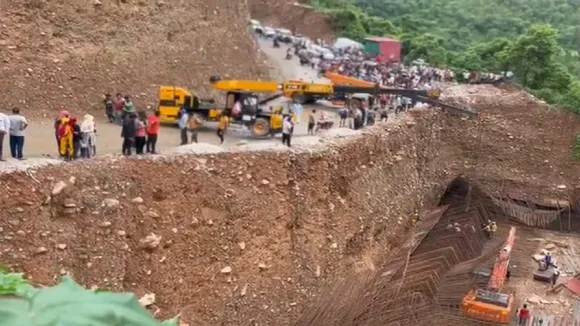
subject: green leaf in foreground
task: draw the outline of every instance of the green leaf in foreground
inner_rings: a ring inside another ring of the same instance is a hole
[[[139,303],[136,296],[132,294],[119,294],[107,292],[98,292],[88,291],[74,282],[71,278],[67,277],[57,286],[38,290],[29,298],[25,297],[18,299],[0,299],[0,326],[84,326],[88,325],[95,326],[177,326],[179,322],[175,319],[160,323],[143,307]]]
[[[35,292],[34,287],[30,285],[28,281],[24,279],[23,274],[11,273],[6,274],[0,270],[0,296],[9,296],[28,297],[32,296]]]

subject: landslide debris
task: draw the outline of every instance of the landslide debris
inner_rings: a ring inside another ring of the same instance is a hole
[[[98,1],[76,0],[0,0],[0,69],[3,77],[0,86],[3,90],[0,107],[7,108],[16,105],[27,108],[27,115],[52,114],[62,108],[87,110],[94,108],[100,109],[103,93],[120,91],[134,96],[137,108],[144,109],[146,105],[155,105],[159,84],[180,85],[199,92],[207,97],[211,94],[208,78],[215,75],[249,78],[266,77],[268,72],[264,60],[247,28],[249,17],[247,6],[242,2],[221,0],[217,1],[105,0]]]
[[[477,123],[465,120],[458,120],[448,125],[442,132],[446,142],[449,143],[452,157],[461,157],[469,171],[468,176],[487,186],[486,190],[495,195],[510,196],[515,199],[525,199],[537,202],[546,199],[579,200],[573,190],[580,186],[580,164],[574,160],[574,149],[577,135],[580,134],[580,119],[576,114],[553,107],[512,85],[497,87],[490,85],[457,85],[443,91],[443,100],[471,107],[481,114]]]
[[[520,91],[486,86],[456,86],[446,92],[448,99],[467,104],[483,114],[484,124],[432,110],[415,111],[400,120],[375,126],[353,137],[344,137],[319,150],[226,153],[161,157],[150,159],[102,158],[0,176],[0,262],[18,271],[26,272],[35,284],[52,285],[58,276],[70,274],[84,286],[134,292],[140,297],[154,292],[156,301],[150,308],[162,319],[180,314],[191,325],[240,325],[290,325],[335,278],[379,268],[390,249],[401,244],[410,218],[424,207],[433,207],[450,181],[462,174],[483,185],[482,189],[492,194],[573,198],[580,174],[577,164],[573,162],[571,145],[578,130],[576,117],[553,109]]]

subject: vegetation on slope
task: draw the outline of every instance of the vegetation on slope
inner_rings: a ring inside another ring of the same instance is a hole
[[[68,325],[96,325],[109,326],[113,325],[136,326],[179,326],[176,318],[161,323],[154,319],[145,308],[141,306],[136,297],[131,294],[119,294],[102,291],[88,291],[77,284],[70,278],[64,278],[62,282],[54,287],[37,289],[32,286],[23,278],[22,274],[8,273],[0,269],[0,326],[45,326]]]
[[[330,15],[339,35],[362,41],[367,36],[385,36],[396,37],[402,41],[405,60],[410,61],[421,58],[435,65],[451,68],[457,72],[466,70],[496,72],[512,70],[520,84],[538,96],[550,102],[580,114],[580,85],[577,77],[580,70],[578,52],[580,41],[580,0],[518,0],[508,1],[492,0],[485,2],[470,0],[456,1],[436,0],[310,0],[314,6]]]

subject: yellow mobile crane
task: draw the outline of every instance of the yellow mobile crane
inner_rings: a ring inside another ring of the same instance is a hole
[[[328,84],[322,84],[308,83],[301,81],[276,82],[270,81],[240,80],[223,80],[218,77],[212,77],[210,80],[211,85],[217,90],[226,92],[226,101],[225,108],[232,108],[235,103],[240,103],[241,113],[237,115],[232,115],[231,122],[241,124],[248,127],[254,137],[272,136],[282,131],[283,119],[289,114],[285,114],[280,110],[269,111],[265,109],[265,104],[275,99],[283,96],[298,101],[302,101],[306,98],[326,97],[332,95],[334,91],[332,85]],[[260,101],[258,97],[257,93],[273,93],[273,95]]]
[[[282,131],[282,122],[285,115],[278,110],[274,112],[262,109],[263,105],[279,97],[284,96],[300,102],[307,102],[319,98],[331,96],[333,92],[332,85],[308,83],[301,81],[276,82],[266,81],[238,80],[222,80],[218,77],[211,77],[210,82],[216,90],[227,92],[225,107],[231,109],[235,103],[239,102],[242,109],[241,116],[231,116],[232,123],[242,124],[248,127],[254,136],[258,137],[271,136]],[[160,118],[163,123],[174,124],[178,122],[180,109],[185,109],[209,121],[218,121],[221,115],[222,109],[218,109],[213,100],[203,100],[194,94],[183,88],[170,86],[161,86],[159,94],[159,106]],[[260,101],[255,93],[274,93],[272,96]]]
[[[434,89],[430,91],[387,88],[368,82],[344,76],[328,74],[327,77],[335,84],[322,84],[299,81],[276,82],[270,81],[240,80],[223,80],[218,77],[211,77],[210,82],[214,89],[226,92],[226,99],[225,108],[232,109],[237,102],[241,111],[231,115],[231,122],[248,127],[254,137],[272,136],[282,131],[283,118],[288,114],[283,114],[280,110],[272,111],[264,109],[265,104],[274,99],[284,96],[302,102],[318,98],[326,98],[339,94],[346,94],[367,93],[372,95],[387,94],[395,94],[433,105],[472,117],[477,115],[476,112],[444,104],[438,101],[439,91]],[[160,92],[160,114],[164,122],[177,122],[179,109],[184,107],[210,121],[217,121],[220,117],[223,110],[211,104],[201,105],[200,99],[183,89],[166,86],[162,86]],[[172,94],[178,101],[168,103],[174,106],[163,105],[162,98],[170,98]],[[263,100],[259,99],[257,93],[273,93],[273,95]],[[192,103],[188,106],[181,103],[189,104],[186,98]]]

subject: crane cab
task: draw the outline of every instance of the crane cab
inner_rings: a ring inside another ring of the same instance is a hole
[[[268,111],[263,109],[257,95],[249,92],[243,92],[231,91],[226,94],[226,107],[231,113],[231,120],[247,127],[255,137],[273,136],[277,133],[281,133],[284,116],[283,111],[278,108]]]
[[[232,113],[232,117],[237,120],[246,121],[250,121],[254,119],[260,109],[259,104],[258,96],[255,94],[243,92],[227,92],[226,97],[226,106],[224,107],[231,109]]]

